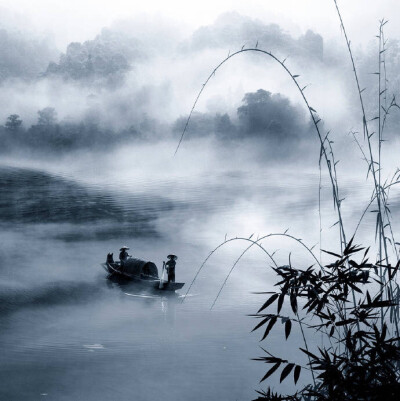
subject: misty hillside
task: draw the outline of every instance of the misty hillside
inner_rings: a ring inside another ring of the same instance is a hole
[[[99,35],[82,43],[72,41],[61,54],[44,40],[40,41],[5,29],[0,29],[0,81],[10,77],[17,78],[60,77],[67,80],[108,85],[122,83],[125,74],[134,68],[135,63],[143,61],[152,56],[147,48],[149,32],[143,32],[143,39],[140,32],[130,32],[128,23],[121,23],[102,29]],[[257,46],[285,55],[322,60],[324,51],[323,40],[319,34],[309,31],[297,39],[286,33],[276,24],[267,24],[236,13],[227,13],[220,16],[213,24],[202,27],[195,31],[189,39],[183,39],[174,43],[166,37],[152,38],[161,43],[157,50],[181,52],[185,55],[211,48],[238,49],[245,45],[249,47]]]
[[[234,12],[223,14],[217,19],[214,24],[202,27],[193,33],[191,40],[189,42],[189,49],[197,51],[215,47],[234,50],[239,49],[244,45],[247,47],[255,47],[258,43],[258,47],[285,56],[289,55],[304,58],[314,58],[318,60],[322,60],[324,51],[323,38],[319,35],[310,30],[297,39],[286,33],[282,28],[275,24],[266,24]]]
[[[61,54],[60,58],[58,63],[52,62],[48,65],[45,76],[58,76],[68,80],[72,80],[90,83],[94,82],[106,84],[121,83],[125,73],[132,69],[132,65],[136,59],[144,57],[138,49],[138,41],[134,38],[108,29],[104,29],[95,39],[86,41],[82,43],[75,42],[68,45],[66,52]]]
[[[185,125],[191,105],[207,74],[231,51],[239,50],[243,46],[260,48],[271,51],[283,59],[289,57],[288,64],[290,69],[301,75],[300,80],[306,86],[317,81],[315,87],[327,86],[314,101],[325,103],[332,108],[336,126],[343,124],[342,130],[348,130],[358,112],[357,98],[349,95],[351,72],[347,74],[340,60],[341,50],[334,43],[325,44],[322,36],[309,30],[297,38],[286,32],[279,26],[231,12],[220,15],[213,23],[181,36],[167,25],[156,20],[133,24],[130,20],[115,22],[92,39],[71,43],[59,52],[33,36],[4,29],[0,30],[0,100],[3,105],[0,114],[0,136],[3,145],[0,152],[4,154],[31,151],[38,153],[53,151],[57,154],[78,149],[99,150],[146,141],[178,140]],[[316,137],[310,134],[309,116],[299,103],[298,93],[284,75],[278,78],[279,71],[259,57],[243,57],[232,62],[231,76],[221,71],[206,89],[210,102],[196,108],[188,127],[186,139],[213,138],[221,142],[244,140],[258,141],[261,149],[273,151],[280,147],[282,151],[289,141],[292,145],[289,150],[294,152],[299,141],[314,141]],[[371,72],[375,67],[375,48],[365,51],[357,49],[360,75],[369,93],[366,109],[375,107],[376,78]],[[388,80],[396,87],[399,81],[399,41],[391,40],[386,55],[386,69]],[[400,114],[396,111],[387,120],[387,139],[393,137],[400,123]],[[328,105],[333,98],[338,99],[336,104]],[[392,100],[388,94],[387,105]]]

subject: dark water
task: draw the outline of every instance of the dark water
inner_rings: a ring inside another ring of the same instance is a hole
[[[176,161],[173,167],[167,161],[131,166],[122,153],[116,166],[108,160],[75,165],[67,161],[38,165],[33,162],[22,164],[3,163],[0,169],[0,223],[1,227],[0,290],[0,383],[0,400],[36,400],[41,399],[68,400],[211,400],[247,400],[252,398],[267,367],[250,359],[260,355],[259,341],[261,333],[249,333],[256,322],[246,314],[255,313],[264,298],[251,292],[271,289],[274,279],[263,251],[255,249],[248,253],[238,265],[214,309],[209,309],[229,269],[248,244],[240,241],[229,244],[216,253],[205,266],[187,297],[182,298],[198,268],[210,251],[228,236],[258,236],[290,228],[290,233],[299,234],[310,246],[319,241],[318,198],[319,173],[315,166],[304,167],[300,176],[298,166],[267,166],[262,169],[240,168],[234,163],[225,169],[209,168],[195,160]],[[121,286],[108,280],[100,265],[111,250],[116,256],[120,245],[129,245],[134,256],[154,261],[159,267],[170,252],[178,254],[177,279],[187,283],[176,295],[149,293],[131,285]],[[309,256],[297,245],[279,237],[264,244],[272,251],[279,248],[276,258],[283,263],[287,261],[289,247],[298,263],[310,264]],[[358,214],[354,210],[366,193],[361,180],[351,177],[344,182],[343,191],[353,194],[346,212],[352,227],[356,226]],[[283,337],[283,326],[278,325],[271,335],[270,344],[278,354],[282,352],[293,359],[297,348],[301,343],[299,334],[294,330],[293,341],[286,343]],[[324,242],[336,237],[335,228],[328,229],[336,221],[326,185],[322,202]],[[368,219],[365,224],[366,229],[374,223]],[[195,169],[192,164],[203,166]]]

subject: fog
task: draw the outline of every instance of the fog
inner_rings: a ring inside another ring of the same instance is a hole
[[[308,99],[325,123],[324,128],[341,137],[344,133],[357,128],[359,117],[356,92],[347,90],[354,85],[344,46],[309,29],[297,36],[292,35],[276,23],[269,23],[234,12],[228,12],[217,17],[213,23],[188,32],[184,29],[173,29],[173,21],[162,17],[148,17],[140,21],[135,18],[116,21],[100,29],[95,36],[79,42],[71,43],[57,51],[48,37],[39,39],[40,34],[9,28],[4,23],[0,43],[6,56],[2,61],[0,77],[2,81],[0,120],[5,123],[9,115],[18,113],[26,130],[37,123],[38,111],[51,106],[57,114],[57,122],[61,127],[66,124],[87,125],[85,133],[79,131],[78,136],[96,136],[96,130],[101,132],[99,142],[119,142],[127,134],[127,140],[145,139],[180,138],[178,130],[187,116],[195,97],[209,73],[228,54],[243,47],[257,47],[274,52],[280,59],[289,58],[286,62],[293,74],[299,74],[302,85],[307,86],[306,93]],[[220,69],[208,85],[195,110],[205,116],[203,127],[188,127],[205,136],[218,133],[221,124],[204,122],[224,116],[227,130],[231,128],[241,137],[248,136],[240,116],[249,93],[261,90],[271,92],[273,100],[279,97],[288,100],[290,107],[298,109],[295,114],[307,124],[308,114],[296,88],[282,68],[263,55],[242,54],[236,57]],[[377,85],[371,70],[376,46],[372,39],[365,49],[355,48],[361,79],[371,94],[375,93]],[[388,99],[398,86],[398,45],[395,38],[391,38],[387,51]],[[398,116],[389,118],[388,129],[393,132],[397,128]],[[293,119],[283,110],[275,119],[283,120]],[[87,138],[81,142],[69,147],[78,148],[91,140]],[[316,140],[315,134],[309,133],[310,142]],[[375,106],[373,101],[366,106],[372,111]],[[61,133],[62,138],[71,134]],[[263,136],[273,137],[274,133]]]
[[[320,148],[320,141],[305,102],[287,72],[265,54],[245,53],[236,55],[215,72],[200,95],[187,126],[187,120],[197,96],[212,71],[224,58],[243,47],[269,50],[287,65],[307,98],[326,144],[334,152],[345,228],[350,237],[357,230],[357,242],[371,244],[374,256],[375,214],[368,213],[359,221],[369,204],[373,185],[361,150],[366,151],[357,91],[347,50],[332,4],[309,0],[300,8],[297,1],[283,0],[278,3],[222,1],[215,4],[153,1],[138,4],[119,1],[77,2],[3,0],[0,18],[0,230],[0,321],[4,328],[0,335],[3,356],[0,397],[9,400],[47,398],[84,400],[121,399],[154,400],[161,392],[166,400],[251,399],[266,368],[249,359],[260,355],[258,334],[249,335],[254,323],[249,317],[265,300],[254,292],[272,290],[275,278],[268,257],[256,246],[243,253],[252,240],[273,233],[288,233],[313,249],[322,263],[331,261],[320,249],[339,251],[337,216],[332,200],[331,183]],[[343,4],[343,14],[348,25],[372,133],[376,128],[378,85],[376,76],[378,19],[385,13],[396,15],[398,4],[388,0],[379,5],[371,1]],[[129,245],[134,256],[157,263],[159,273],[168,253],[178,254],[177,279],[185,283],[183,290],[168,297],[109,280],[100,265],[110,251],[117,260],[120,246]],[[385,109],[399,91],[400,25],[393,21],[387,24],[385,66],[388,87],[382,104]],[[394,105],[385,123],[382,180],[391,179],[398,165],[400,110]],[[263,245],[283,265],[290,260],[302,267],[316,263],[300,242],[278,235],[264,240]],[[299,348],[299,332],[294,343],[283,343],[279,329],[271,333],[272,345],[289,356]],[[394,186],[390,193],[394,230],[398,229],[400,194]],[[213,249],[229,238],[237,238],[213,253],[184,298],[200,266]],[[242,254],[213,310],[209,309],[230,269]],[[283,390],[292,391],[292,384],[284,384]],[[186,125],[186,130],[178,151],[177,147]]]

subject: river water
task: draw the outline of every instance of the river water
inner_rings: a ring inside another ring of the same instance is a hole
[[[283,326],[278,323],[267,342],[260,343],[261,332],[250,333],[257,321],[247,315],[256,312],[265,299],[254,292],[271,290],[275,279],[270,267],[271,263],[263,251],[254,247],[237,265],[213,309],[211,305],[229,270],[249,243],[243,240],[232,241],[214,253],[185,297],[191,281],[208,254],[226,238],[251,236],[255,239],[266,234],[288,232],[312,246],[320,240],[318,188],[319,184],[318,160],[303,164],[294,158],[289,161],[251,159],[244,153],[231,154],[202,143],[191,143],[173,158],[173,144],[165,143],[152,146],[143,145],[118,150],[111,155],[78,153],[60,158],[3,158],[0,168],[1,201],[0,208],[1,237],[0,282],[0,400],[156,400],[248,400],[252,398],[268,366],[250,359],[262,355],[261,344],[272,352],[303,363],[296,350],[303,343],[295,328],[290,341],[284,341]],[[110,251],[116,257],[122,244],[130,246],[132,255],[155,262],[159,268],[168,253],[178,254],[177,280],[186,283],[182,290],[170,295],[146,292],[133,285],[119,285],[108,280],[100,265]],[[348,173],[343,177],[342,192],[349,198],[343,210],[351,232],[368,200],[369,189],[364,177]],[[314,262],[300,244],[283,237],[275,237],[262,243],[280,263],[286,264],[291,251],[291,260],[306,267]],[[322,247],[337,250],[337,230],[327,177],[322,175]],[[360,229],[361,237],[373,227],[373,218],[368,217]],[[290,379],[283,389],[289,391],[293,388]],[[277,386],[278,378],[272,378],[270,384]]]

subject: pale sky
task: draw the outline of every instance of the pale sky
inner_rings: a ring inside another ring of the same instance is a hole
[[[261,19],[265,23],[278,23],[285,30],[295,35],[303,33],[308,29],[312,29],[328,38],[340,36],[338,21],[335,11],[333,0],[203,0],[199,1],[177,0],[131,0],[0,0],[0,11],[8,10],[7,15],[11,17],[17,15],[18,25],[25,25],[36,31],[50,33],[57,45],[62,47],[72,41],[80,41],[93,38],[102,27],[110,25],[113,21],[146,15],[152,17],[170,19],[185,26],[189,32],[200,26],[212,23],[219,14],[228,11],[235,11],[248,16]],[[373,39],[377,31],[378,21],[383,16],[391,21],[386,30],[388,36],[400,38],[400,2],[396,0],[338,0],[349,33],[354,43],[363,44]]]

